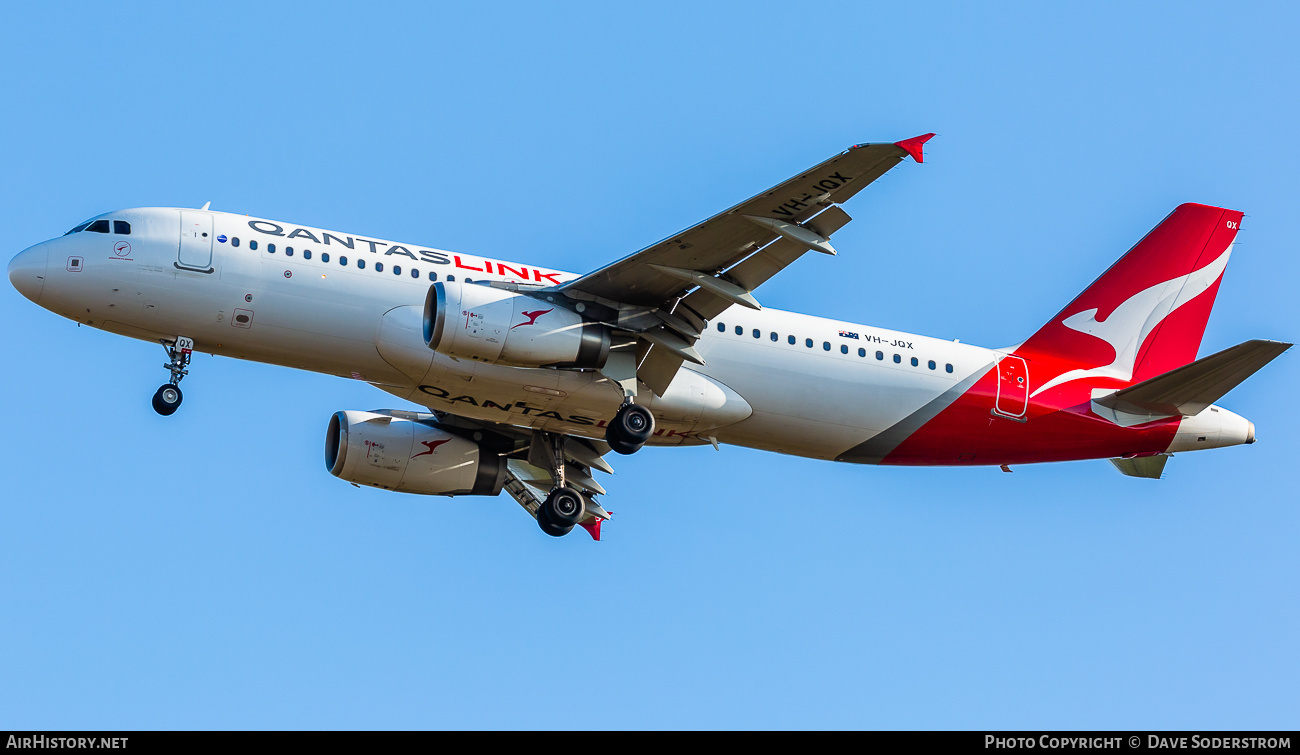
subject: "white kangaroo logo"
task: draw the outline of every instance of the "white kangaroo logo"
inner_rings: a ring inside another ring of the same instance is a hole
[[[1069,370],[1048,381],[1034,391],[1031,397],[1062,383],[1090,377],[1111,377],[1127,382],[1132,380],[1138,350],[1152,331],[1170,314],[1208,289],[1223,274],[1234,245],[1230,245],[1215,261],[1198,270],[1152,286],[1134,295],[1120,305],[1102,323],[1096,319],[1097,309],[1093,308],[1070,315],[1062,320],[1062,324],[1074,330],[1098,338],[1114,348],[1115,358],[1110,364],[1092,368]]]

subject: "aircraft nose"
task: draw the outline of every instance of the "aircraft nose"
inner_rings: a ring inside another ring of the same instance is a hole
[[[42,292],[47,273],[48,257],[48,247],[44,242],[31,247],[17,254],[8,264],[8,276],[11,283],[21,294],[33,302],[37,302]]]

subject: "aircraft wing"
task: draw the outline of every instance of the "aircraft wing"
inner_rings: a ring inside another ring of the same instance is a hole
[[[661,396],[684,359],[703,363],[692,347],[707,321],[734,304],[760,309],[751,291],[810,250],[835,255],[828,237],[852,219],[838,206],[910,155],[919,163],[923,160],[922,146],[933,133],[894,143],[859,144],[774,187],[696,225],[607,266],[556,288],[570,298],[597,302],[618,311],[618,326],[637,335],[637,377]]]

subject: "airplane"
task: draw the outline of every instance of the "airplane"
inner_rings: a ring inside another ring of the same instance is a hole
[[[735,445],[818,459],[861,464],[989,466],[1106,458],[1127,476],[1159,479],[1171,454],[1255,442],[1254,424],[1214,403],[1293,344],[1255,339],[1196,360],[1198,348],[1243,216],[1238,210],[1183,203],[1046,324],[1014,347],[989,348],[762,307],[754,291],[808,252],[836,255],[831,236],[851,220],[842,204],[907,158],[922,164],[927,134],[897,142],[861,143],[707,220],[586,275],[209,209],[149,207],[102,214],[17,254],[7,268],[12,286],[37,305],[76,322],[164,346],[170,378],[152,397],[159,415],[175,413],[194,350],[365,381],[422,409],[343,410],[329,418],[324,451],[327,470],[345,482],[418,495],[511,495],[549,536],[563,536],[580,525],[597,541],[608,514],[594,472],[612,473],[607,454],[631,455],[645,446]]]

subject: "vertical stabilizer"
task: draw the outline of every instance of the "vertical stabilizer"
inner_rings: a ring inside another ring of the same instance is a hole
[[[1067,404],[1088,399],[1091,388],[1117,389],[1164,373],[1194,360],[1242,219],[1242,212],[1196,204],[1180,205],[1099,278],[1021,346],[1016,353],[1032,360],[1033,396],[1058,390]]]

